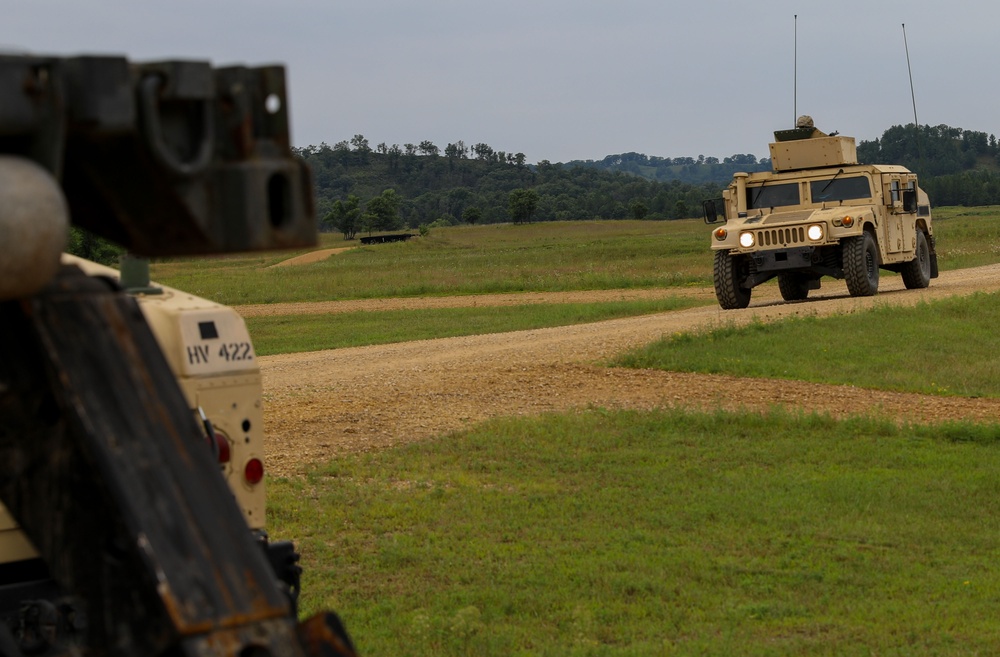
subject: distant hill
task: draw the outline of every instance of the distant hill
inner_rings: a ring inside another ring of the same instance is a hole
[[[677,181],[695,184],[717,183],[721,186],[727,185],[736,171],[750,172],[771,170],[771,162],[769,158],[758,160],[753,154],[738,154],[720,160],[714,157],[678,157],[674,158],[650,156],[641,153],[629,152],[607,156],[601,160],[578,160],[567,162],[566,166],[590,167],[606,171],[627,173],[656,181]]]

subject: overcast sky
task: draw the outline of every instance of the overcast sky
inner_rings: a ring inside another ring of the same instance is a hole
[[[841,0],[837,2],[697,0],[498,0],[170,0],[4,0],[0,32],[0,50],[62,55],[89,53],[123,54],[134,60],[177,58],[211,60],[215,65],[283,63],[288,67],[293,141],[297,146],[337,142],[363,133],[371,145],[431,141],[443,149],[450,141],[485,142],[496,150],[525,153],[529,162],[593,159],[630,150],[667,157],[748,153],[766,157],[773,130],[792,126],[796,113],[812,115],[821,129],[873,140],[891,125],[912,123],[913,113],[902,26],[905,22],[919,122],[1000,134],[1000,4],[994,0]]]

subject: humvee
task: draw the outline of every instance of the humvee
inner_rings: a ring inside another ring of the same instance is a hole
[[[713,229],[711,243],[714,254],[713,278],[717,300],[723,309],[747,308],[753,288],[777,276],[781,297],[787,301],[802,300],[819,287],[822,276],[844,279],[851,296],[872,296],[878,292],[880,268],[900,273],[907,289],[925,288],[938,273],[930,204],[926,193],[919,187],[916,174],[899,165],[858,165],[855,138],[822,133],[808,116],[802,116],[793,129],[775,131],[775,141],[770,144],[772,172],[736,173],[721,199],[704,201],[705,220],[709,225],[724,220],[726,225]]]
[[[278,579],[283,582],[294,607],[299,591],[298,557],[291,542],[271,542],[265,529],[265,494],[263,448],[262,380],[251,340],[243,319],[233,308],[166,286],[150,283],[148,260],[126,254],[122,259],[121,271],[64,253],[62,263],[76,266],[89,276],[113,281],[136,299],[137,305],[150,327],[193,414],[204,429],[205,449],[212,452],[251,533],[267,554]],[[5,506],[0,503],[0,570],[22,573],[16,592],[40,590],[49,586],[45,570],[34,547],[17,525]],[[9,577],[0,588],[0,618],[8,618],[23,602],[11,608],[4,587],[13,588]]]

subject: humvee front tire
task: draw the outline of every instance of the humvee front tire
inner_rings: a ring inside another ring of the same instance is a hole
[[[929,286],[931,274],[931,262],[930,253],[926,237],[922,231],[917,230],[916,237],[916,251],[915,258],[904,265],[900,272],[906,289],[923,289]]]
[[[748,273],[748,263],[745,255],[739,255],[731,256],[728,250],[715,251],[713,273],[715,292],[720,305],[724,309],[739,309],[746,308],[749,304],[751,296],[751,290],[742,287],[742,283]]]
[[[808,280],[804,275],[797,273],[786,273],[778,275],[778,285],[782,298],[786,301],[792,301],[803,300],[807,298],[809,291],[809,284]]]
[[[842,239],[842,251],[843,267],[848,290],[851,296],[873,296],[877,293],[879,282],[878,249],[874,240],[870,234],[866,232],[859,236]]]

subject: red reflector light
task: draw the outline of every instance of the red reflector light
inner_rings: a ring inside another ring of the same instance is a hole
[[[256,457],[248,461],[245,467],[244,475],[247,482],[253,485],[258,484],[263,479],[264,473],[264,467],[262,461]]]
[[[230,446],[228,441],[224,435],[218,432],[215,432],[215,439],[217,447],[218,461],[221,465],[230,462],[231,456]]]

